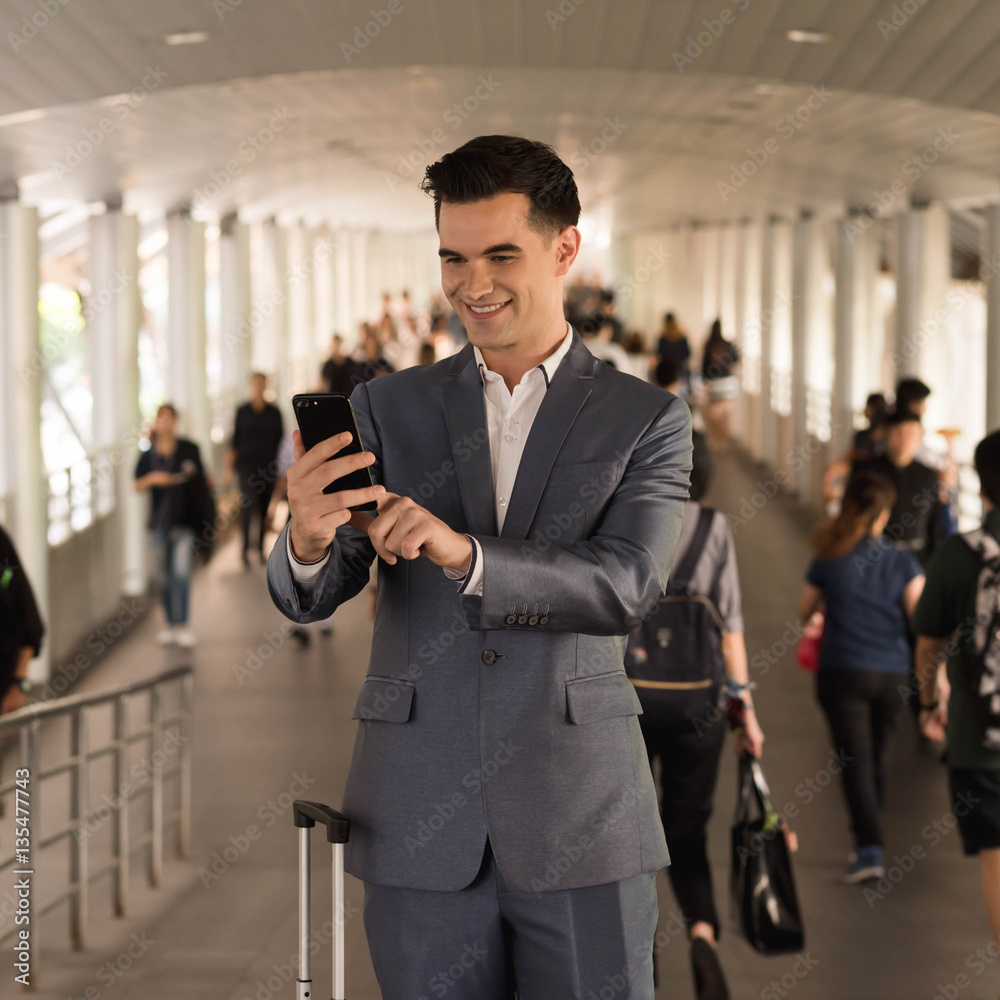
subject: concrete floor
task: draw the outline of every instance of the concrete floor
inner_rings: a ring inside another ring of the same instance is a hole
[[[195,580],[193,625],[202,640],[191,654],[155,646],[156,614],[132,627],[78,685],[80,692],[103,689],[188,661],[196,668],[193,849],[191,862],[168,861],[164,886],[154,892],[137,885],[129,918],[111,919],[103,882],[94,886],[88,950],[69,951],[64,906],[43,921],[44,949],[36,995],[43,1000],[167,1000],[257,1000],[295,996],[289,962],[296,953],[297,841],[286,802],[291,794],[336,804],[341,797],[354,731],[351,709],[365,671],[371,628],[364,594],[337,612],[334,637],[315,635],[310,649],[272,639],[284,622],[266,595],[263,567],[244,572],[232,544]],[[797,805],[795,873],[807,927],[807,959],[759,957],[740,939],[728,917],[728,837],[735,795],[735,755],[725,754],[710,837],[718,903],[725,922],[720,951],[734,999],[783,997],[794,991],[795,1000],[891,1000],[942,996],[993,1000],[1000,991],[1000,961],[980,972],[974,952],[990,943],[980,900],[977,863],[961,856],[957,832],[947,832],[935,846],[925,831],[949,812],[944,771],[933,754],[920,750],[907,717],[896,741],[886,823],[888,857],[910,855],[919,844],[925,855],[880,899],[839,883],[851,840],[839,786],[826,783],[832,746],[812,693],[812,679],[797,669],[790,650],[767,669],[751,669],[760,686],[755,698],[767,739],[763,761],[777,809]],[[782,653],[781,636],[793,621],[795,600],[808,559],[805,520],[792,502],[778,496],[736,529],[751,661],[760,652]],[[348,994],[355,1000],[379,998],[360,919],[361,885],[349,877],[347,891]],[[314,961],[316,996],[329,996],[329,947],[322,925],[329,919],[328,852],[320,834],[314,838],[314,927],[324,941]],[[767,475],[735,458],[721,463],[710,500],[723,510],[737,512]],[[659,954],[660,997],[693,997],[685,941],[670,934]],[[208,878],[213,856],[235,843],[241,854],[216,877]],[[664,875],[660,876],[660,925],[665,928],[676,907]],[[39,874],[41,889],[63,877],[57,859]],[[257,669],[252,649],[268,642],[277,648]],[[811,778],[819,791],[810,795],[801,784]]]

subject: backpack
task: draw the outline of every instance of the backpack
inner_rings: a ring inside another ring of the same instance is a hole
[[[978,715],[984,732],[982,745],[991,750],[1000,750],[1000,543],[983,527],[962,535],[963,539],[978,556],[983,565],[977,582],[976,609],[974,632],[973,691],[977,697]]]
[[[636,689],[643,711],[643,722],[702,731],[717,720],[719,693],[725,677],[725,664],[721,644],[725,629],[721,615],[711,599],[690,589],[690,582],[705,547],[715,513],[712,509],[703,507],[692,539],[680,562],[671,573],[665,593],[649,616],[630,633],[625,659],[626,672]]]

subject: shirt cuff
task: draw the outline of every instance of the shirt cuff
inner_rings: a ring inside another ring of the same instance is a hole
[[[451,580],[461,581],[458,591],[461,594],[468,594],[474,596],[482,596],[483,564],[483,557],[481,547],[477,540],[472,535],[466,535],[472,545],[472,554],[469,569],[464,573],[444,567],[444,574]]]
[[[290,567],[293,578],[297,584],[306,589],[310,589],[315,585],[330,559],[330,548],[319,561],[312,563],[304,563],[296,557],[292,549],[289,530],[286,534],[286,544]]]

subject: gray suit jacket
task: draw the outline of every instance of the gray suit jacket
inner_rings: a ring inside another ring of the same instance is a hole
[[[353,823],[346,864],[351,873],[374,884],[455,891],[475,879],[488,835],[503,875],[521,891],[546,891],[606,883],[657,869],[670,863],[637,716],[642,709],[622,666],[627,634],[662,595],[677,543],[691,470],[690,414],[683,400],[595,360],[575,333],[571,348],[552,379],[526,442],[501,534],[497,532],[483,388],[471,344],[446,361],[381,377],[357,388],[352,397],[362,442],[378,457],[372,475],[389,490],[412,498],[448,524],[479,539],[484,557],[483,596],[459,596],[456,583],[426,559],[378,564],[378,598],[369,671],[352,716],[360,721],[342,807]],[[330,562],[308,598],[293,582],[283,535],[270,554],[267,577],[272,600],[285,615],[298,623],[323,619],[366,586],[375,554],[366,534],[346,526],[338,530]]]

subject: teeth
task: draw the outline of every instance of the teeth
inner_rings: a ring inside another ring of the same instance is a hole
[[[469,305],[470,310],[476,313],[483,314],[494,312],[508,303],[507,302],[485,307],[478,307]]]

